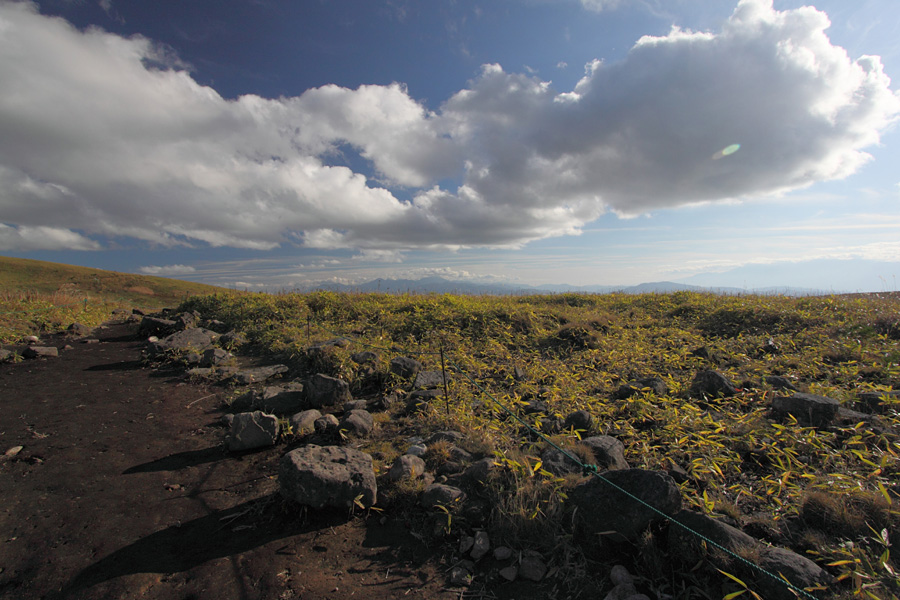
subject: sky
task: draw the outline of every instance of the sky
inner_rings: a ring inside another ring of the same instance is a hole
[[[285,290],[323,282],[359,283],[380,277],[413,279],[436,275],[452,279],[523,284],[624,285],[667,279],[715,284],[728,278],[756,287],[803,284],[841,291],[900,290],[900,60],[900,16],[895,0],[739,0],[217,0],[51,0],[35,2],[0,0],[0,254],[115,270],[174,277],[240,289]]]

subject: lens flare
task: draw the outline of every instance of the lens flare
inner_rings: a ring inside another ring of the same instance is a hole
[[[714,160],[716,160],[735,153],[741,148],[740,144],[736,143],[732,144],[717,152],[711,157]]]

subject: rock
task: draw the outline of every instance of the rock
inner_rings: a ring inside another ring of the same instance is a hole
[[[609,436],[595,436],[583,439],[580,443],[590,448],[595,458],[596,463],[601,469],[618,470],[630,468],[624,456],[624,444],[616,438]]]
[[[362,364],[373,363],[377,362],[378,356],[375,352],[369,351],[362,351],[351,355],[351,360],[358,364]]]
[[[535,398],[531,398],[522,407],[523,412],[527,415],[542,414],[548,414],[551,412],[547,404],[541,400]]]
[[[157,354],[164,353],[168,351],[185,352],[192,352],[199,353],[211,348],[218,336],[215,332],[200,328],[191,328],[171,334],[154,343],[151,343],[151,354]]]
[[[773,355],[779,353],[780,349],[772,338],[770,338],[760,347],[759,354],[769,354]]]
[[[372,414],[365,410],[351,410],[340,423],[339,428],[346,431],[351,434],[360,437],[368,435],[374,429],[374,419]]]
[[[294,414],[290,419],[290,423],[295,434],[303,434],[315,431],[315,421],[322,417],[320,411],[314,409],[310,409]]]
[[[233,348],[241,346],[247,343],[247,337],[242,333],[234,331],[223,334],[220,338],[220,344],[228,348]]]
[[[513,377],[516,382],[520,382],[527,379],[527,374],[524,369],[522,369],[519,365],[515,365],[513,372]]]
[[[541,454],[541,459],[543,464],[542,468],[557,476],[561,476],[572,473],[577,473],[581,472],[581,468],[572,460],[560,451],[552,447],[547,447]]]
[[[765,379],[766,383],[776,390],[785,389],[793,391],[798,391],[796,387],[785,377],[781,376],[766,376]]]
[[[410,446],[407,451],[408,455],[419,457],[423,456],[427,451],[427,446],[422,443],[418,443]]]
[[[40,339],[37,336],[31,335],[22,338],[22,342],[31,345],[40,343]]]
[[[84,338],[79,341],[83,344],[96,344],[100,343],[100,340],[96,338]]]
[[[13,354],[11,351],[1,348],[0,349],[0,362],[11,361],[13,356]]]
[[[57,347],[35,346],[29,346],[22,351],[22,356],[27,359],[34,359],[40,357],[56,357],[59,355]]]
[[[499,570],[499,576],[506,580],[510,582],[514,581],[517,577],[518,573],[518,568],[515,566],[508,566]]]
[[[442,371],[421,371],[416,376],[413,385],[413,389],[428,389],[443,388],[444,379]],[[447,383],[450,384],[450,377],[447,373]]]
[[[593,477],[573,489],[569,496],[569,502],[577,511],[575,517],[581,523],[577,527],[587,539],[596,538],[595,534],[602,532],[618,532],[614,535],[605,535],[603,540],[636,542],[647,527],[664,519],[660,515],[613,487],[611,483],[665,514],[670,515],[680,510],[682,501],[680,489],[671,477],[664,472],[638,469],[628,469],[603,472],[602,477]]]
[[[415,375],[422,369],[422,363],[408,357],[394,357],[390,363],[390,368],[391,372],[400,377],[406,379],[412,378]]]
[[[834,579],[826,572],[812,561],[787,549],[775,547],[767,547],[762,552],[758,564],[762,568],[770,572],[784,576],[792,584],[801,589],[821,585],[830,586]],[[784,584],[760,573],[756,579],[757,586],[762,596],[768,600],[796,600],[797,595]]]
[[[367,410],[367,404],[365,400],[353,400],[355,401],[348,402],[343,405],[344,412],[348,413],[353,410]]]
[[[447,485],[434,483],[427,487],[421,496],[420,503],[426,507],[431,507],[437,505],[448,505],[453,503],[462,501],[465,497],[465,493],[458,488]]]
[[[446,441],[452,444],[462,441],[464,438],[463,434],[455,431],[439,431],[429,436],[426,442],[426,445],[432,445],[442,441]]]
[[[352,399],[347,382],[341,379],[319,373],[308,379],[305,387],[307,394],[307,401],[310,408],[320,408],[344,403]]]
[[[683,510],[672,516],[675,522],[670,524],[668,535],[668,547],[670,556],[677,557],[685,563],[692,565],[706,555],[701,546],[702,542],[695,534],[680,526],[676,522],[706,537],[721,546],[733,552],[737,551],[742,548],[751,548],[759,544],[757,540],[736,528],[706,515],[689,510]],[[707,549],[715,556],[717,552],[712,548]]]
[[[90,327],[80,323],[74,322],[67,327],[67,333],[79,337],[84,337],[89,335],[92,333],[93,329]]]
[[[547,571],[547,567],[539,553],[532,551],[525,551],[520,562],[518,576],[523,579],[531,581],[538,582],[543,578]]]
[[[422,408],[434,400],[443,397],[443,391],[438,389],[429,389],[427,390],[418,390],[409,395],[407,399],[407,410],[413,410]]]
[[[465,554],[469,552],[474,545],[476,539],[472,536],[462,536],[460,540],[459,551],[460,554]]]
[[[141,320],[138,331],[142,337],[155,336],[164,337],[176,331],[176,325],[175,321],[171,320],[148,316],[144,316]]]
[[[450,585],[457,586],[468,586],[472,580],[472,573],[474,570],[474,565],[469,561],[461,561],[460,563],[452,568],[449,580]]]
[[[374,505],[377,495],[377,487],[371,455],[353,449],[333,446],[325,447],[309,445],[284,454],[279,465],[279,483],[282,496],[297,503],[315,508],[328,506],[346,508],[359,504],[368,507]]]
[[[578,410],[567,415],[563,423],[562,428],[565,430],[573,429],[583,431],[589,431],[593,425],[593,417],[587,410]]]
[[[235,414],[231,424],[231,431],[226,441],[229,451],[242,451],[262,447],[274,445],[278,439],[279,427],[276,416],[258,411]]]
[[[797,392],[790,396],[776,396],[772,402],[772,410],[780,416],[791,415],[797,419],[798,423],[804,426],[823,427],[832,423],[838,414],[839,404],[837,400],[821,396]]]
[[[408,454],[397,457],[394,461],[387,475],[391,481],[399,481],[405,479],[415,479],[424,475],[426,468],[425,462],[417,456]]]
[[[326,414],[319,418],[314,423],[315,432],[326,435],[332,435],[338,432],[340,423],[334,415],[330,414]]]
[[[503,546],[499,546],[494,549],[493,554],[494,559],[500,561],[504,561],[510,559],[513,555],[513,551],[509,547]]]
[[[11,447],[5,451],[3,457],[8,458],[12,458],[19,454],[24,448],[23,446],[20,445]]]
[[[858,394],[857,400],[859,408],[865,412],[880,414],[886,413],[889,405],[882,402],[882,397],[886,397],[890,399],[900,400],[900,390],[884,392],[863,392]]]
[[[722,375],[716,371],[708,370],[703,370],[698,372],[693,381],[690,388],[690,397],[699,398],[706,396],[714,397],[721,396],[727,397],[734,396],[737,392],[733,385]]]
[[[633,578],[626,568],[621,565],[616,565],[612,567],[609,577],[614,586],[626,584],[633,584]]]
[[[626,399],[647,389],[658,396],[664,396],[668,393],[668,389],[664,381],[658,377],[648,377],[629,382],[619,387],[617,391],[613,394],[614,399]]]
[[[281,415],[295,414],[305,409],[307,405],[303,385],[298,382],[292,382],[283,387],[277,386],[267,386],[254,398],[254,408]]]
[[[211,367],[220,365],[232,359],[233,355],[225,350],[220,348],[209,348],[203,352],[200,362],[201,367]]]
[[[174,320],[176,329],[180,330],[184,330],[196,327],[199,320],[198,313],[192,312],[186,312],[178,315]]]
[[[202,357],[199,353],[195,352],[188,352],[183,355],[181,359],[184,364],[189,366],[194,365],[199,365],[202,359]]]
[[[249,385],[253,383],[260,383],[272,378],[289,370],[287,366],[278,364],[276,365],[264,366],[241,370],[232,375],[231,380],[238,385]]]
[[[484,556],[487,554],[490,549],[490,541],[487,532],[483,531],[478,531],[475,536],[474,543],[470,555],[473,560],[477,562]]]
[[[142,309],[138,308],[132,308],[132,314],[136,316],[145,316],[146,313]]]
[[[603,600],[632,600],[637,593],[637,590],[632,582],[622,583],[614,586],[612,590],[605,596]]]
[[[465,470],[462,477],[465,481],[471,485],[475,485],[486,482],[490,479],[491,474],[497,467],[493,458],[484,458],[475,462]]]
[[[111,311],[112,316],[120,316],[132,314],[130,310],[122,308],[116,308]]]
[[[213,319],[205,322],[205,327],[216,332],[224,335],[227,331],[227,325],[223,322],[217,319]]]

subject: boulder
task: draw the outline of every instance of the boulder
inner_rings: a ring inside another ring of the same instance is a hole
[[[649,505],[666,515],[672,515],[680,510],[682,501],[679,487],[666,472],[637,469],[627,469],[603,472],[602,477],[593,477],[573,489],[569,496],[569,502],[577,511],[575,515],[580,524],[576,526],[585,539],[597,539],[596,534],[603,532],[616,532],[604,536],[603,540],[637,542],[643,531],[652,524],[664,520],[663,516],[644,505]]]
[[[321,408],[327,406],[331,406],[350,401],[352,397],[350,393],[349,386],[344,380],[319,373],[311,377],[307,382],[305,387],[307,395],[307,400],[309,408]]]
[[[602,469],[617,470],[628,469],[630,468],[624,456],[624,444],[616,438],[609,436],[595,436],[583,439],[580,443],[588,447],[591,451],[595,458],[596,464]]]
[[[900,390],[884,392],[863,392],[858,394],[857,400],[859,408],[865,412],[880,414],[887,413],[888,405],[881,400],[886,396],[889,400],[900,401]]]
[[[425,474],[426,466],[423,460],[417,456],[406,454],[396,458],[388,472],[388,476],[391,481],[399,481],[405,479],[415,479]]]
[[[233,348],[241,346],[247,343],[247,337],[242,333],[234,331],[230,331],[222,335],[220,339],[220,343],[227,348]]]
[[[706,396],[714,397],[721,396],[727,397],[734,396],[737,392],[734,386],[721,374],[712,370],[701,370],[695,377],[690,387],[690,397],[699,398]]]
[[[340,423],[337,418],[332,414],[327,414],[315,420],[314,424],[314,428],[317,433],[325,435],[333,435],[338,432]]]
[[[353,449],[333,446],[325,447],[309,445],[284,454],[279,465],[279,483],[282,496],[297,503],[315,508],[328,506],[342,508],[352,507],[356,504],[368,507],[374,505],[377,495],[377,489],[372,457],[368,454]]]
[[[367,402],[364,400],[356,400],[345,403],[343,406],[344,413],[348,413],[353,410],[367,410]]]
[[[492,473],[497,467],[494,458],[484,458],[475,462],[466,469],[462,476],[463,480],[470,485],[475,486],[482,484],[488,481]]]
[[[57,348],[52,346],[48,347],[42,346],[29,346],[22,351],[22,356],[27,359],[32,359],[42,357],[57,357],[59,353]]]
[[[774,389],[778,390],[785,389],[793,391],[799,391],[791,382],[790,380],[785,377],[781,376],[766,376],[765,379],[766,383]]]
[[[830,586],[833,582],[833,578],[813,561],[790,550],[776,547],[767,547],[762,552],[758,564],[761,568],[784,577],[796,587],[801,589],[821,585]],[[762,596],[768,600],[796,600],[797,594],[792,591],[782,582],[762,574],[758,574],[756,578],[756,585]]]
[[[315,421],[322,417],[322,415],[317,409],[310,409],[294,414],[290,419],[290,423],[294,433],[297,434],[303,434],[315,431]]]
[[[279,431],[277,416],[257,411],[236,414],[232,420],[230,433],[226,441],[229,451],[241,451],[274,445],[278,439]]]
[[[231,380],[238,385],[249,385],[255,383],[260,383],[272,378],[289,370],[287,366],[278,364],[245,369],[237,372],[232,375]]]
[[[569,458],[560,451],[552,447],[547,447],[541,454],[541,459],[543,464],[543,468],[554,475],[559,476],[574,473],[579,473],[581,469],[578,464]]]
[[[593,417],[587,410],[578,410],[567,415],[563,423],[562,428],[565,430],[573,429],[583,431],[589,431],[593,425]]]
[[[475,535],[473,545],[471,549],[470,555],[473,560],[477,562],[484,556],[487,554],[490,549],[490,542],[488,534],[484,531],[478,531]]]
[[[779,416],[791,415],[803,426],[823,427],[831,424],[837,416],[840,407],[838,401],[827,397],[798,392],[790,396],[776,396],[772,402],[772,409]]]
[[[67,334],[79,337],[84,337],[90,335],[93,330],[91,327],[85,325],[80,323],[74,322],[67,327]]]
[[[736,528],[706,515],[689,510],[682,510],[673,516],[673,521],[669,528],[668,539],[668,547],[670,556],[677,557],[685,563],[693,565],[707,554],[702,549],[702,540],[692,532],[698,533],[730,551],[735,552],[742,548],[751,548],[760,544],[757,540]],[[715,547],[709,547],[709,551],[716,555]]]
[[[138,330],[139,334],[144,337],[155,336],[163,337],[176,331],[177,327],[175,321],[156,317],[144,316],[141,320]]]
[[[421,370],[422,366],[420,362],[408,357],[394,357],[390,363],[390,369],[392,373],[404,379],[412,378],[415,375]]]
[[[438,389],[428,389],[426,390],[418,390],[410,394],[407,398],[407,410],[413,410],[421,408],[427,405],[436,399],[440,399],[443,395],[443,391]]]
[[[356,409],[350,411],[341,421],[339,426],[340,430],[346,431],[348,433],[360,437],[368,435],[374,429],[374,419],[372,414],[365,410],[360,410]]]
[[[358,364],[363,364],[374,363],[378,361],[378,356],[375,352],[369,351],[361,351],[350,356],[351,360]]]
[[[255,398],[254,407],[274,414],[283,415],[293,414],[305,409],[307,405],[303,385],[298,382],[292,382],[284,386],[266,386]]]
[[[465,497],[465,493],[458,488],[447,485],[434,483],[428,486],[423,493],[420,500],[421,504],[426,507],[431,507],[437,505],[448,505],[453,503],[462,501]]]
[[[215,332],[200,328],[191,328],[171,334],[163,338],[156,342],[151,342],[151,353],[156,354],[172,351],[188,353],[188,352],[201,353],[208,349],[212,348],[215,341],[218,336]]]
[[[443,388],[444,376],[442,371],[420,371],[416,376],[413,385],[413,389],[428,389]],[[447,373],[447,383],[450,384],[450,377]]]
[[[13,354],[11,351],[1,348],[0,349],[0,362],[10,361],[13,360]]]
[[[538,552],[532,551],[524,551],[520,562],[518,576],[522,579],[537,582],[541,581],[547,572],[547,567],[542,557]]]
[[[208,348],[201,354],[200,366],[208,368],[220,365],[232,359],[233,355],[225,350],[220,348]]]

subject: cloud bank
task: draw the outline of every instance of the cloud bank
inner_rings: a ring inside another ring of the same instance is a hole
[[[876,56],[850,57],[827,38],[828,16],[811,7],[776,12],[770,0],[742,0],[720,32],[673,31],[664,37],[642,37],[620,63],[591,62],[574,90],[558,92],[546,81],[491,65],[433,112],[409,96],[404,85],[314,88],[292,98],[266,99],[250,94],[231,101],[194,81],[173,56],[143,37],[124,38],[95,29],[80,31],[61,19],[43,16],[28,2],[0,2],[0,186],[0,249],[46,248],[97,249],[102,238],[130,238],[164,246],[201,244],[261,249],[292,243],[321,248],[357,248],[391,261],[404,249],[517,246],[539,238],[578,233],[584,224],[611,210],[623,216],[688,204],[778,193],[851,174],[871,157],[864,152],[900,114],[900,101]],[[370,176],[328,163],[349,148],[371,164]],[[394,193],[401,189],[411,192],[412,201],[401,201]]]
[[[174,265],[158,266],[143,266],[139,268],[139,272],[143,274],[165,276],[184,275],[193,273],[197,270],[191,266],[179,264]]]

